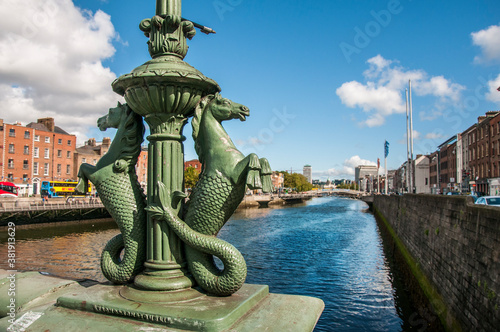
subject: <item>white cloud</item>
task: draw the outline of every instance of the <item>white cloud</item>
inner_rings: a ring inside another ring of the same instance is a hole
[[[72,1],[58,0],[39,1],[35,0],[8,1],[2,5],[0,16],[0,107],[3,119],[7,122],[21,121],[24,125],[41,117],[54,117],[57,125],[69,132],[79,135],[79,141],[85,138],[85,134],[90,127],[95,127],[96,119],[106,113],[109,107],[113,107],[121,97],[113,92],[110,85],[116,76],[110,69],[103,66],[102,61],[112,56],[115,52],[112,42],[119,38],[108,14],[101,11],[94,13],[76,8]]]
[[[420,140],[422,136],[420,132],[416,130],[413,130],[413,139],[416,140]],[[403,144],[406,145],[407,143],[407,138],[406,131],[403,136],[403,138],[398,141],[399,144]]]
[[[425,139],[429,139],[434,140],[445,138],[444,137],[441,133],[434,132],[430,132],[432,133],[427,133],[424,137]]]
[[[500,91],[496,90],[500,87],[500,73],[496,78],[488,82],[489,91],[486,94],[486,99],[496,103],[500,105]]]
[[[492,61],[500,61],[500,25],[493,25],[489,27],[480,31],[471,33],[473,44],[478,46],[481,48],[482,54],[474,58],[475,63],[482,63]]]
[[[419,96],[429,96],[436,97],[435,108],[439,110],[445,105],[459,101],[461,92],[465,87],[450,81],[441,76],[429,76],[424,70],[410,70],[401,66],[398,61],[384,59],[380,54],[367,60],[369,67],[363,74],[366,82],[351,81],[343,84],[336,91],[343,104],[351,108],[360,107],[369,117],[362,123],[369,127],[379,126],[384,124],[386,117],[395,114],[406,112],[404,96],[404,90],[410,79],[412,82],[412,91]]]
[[[361,158],[357,155],[355,155],[348,159],[344,160],[343,164],[333,168],[323,171],[313,171],[313,178],[319,178],[322,180],[326,180],[327,178],[334,179],[354,179],[355,172],[355,168],[360,165],[377,165],[377,163]],[[380,168],[381,175],[383,171],[383,168]]]

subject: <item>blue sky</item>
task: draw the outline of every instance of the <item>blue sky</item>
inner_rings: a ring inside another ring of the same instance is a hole
[[[372,164],[382,157],[384,140],[391,142],[388,169],[397,168],[406,158],[404,94],[408,79],[412,79],[415,140],[415,153],[429,153],[449,137],[466,129],[487,111],[500,109],[500,93],[493,88],[500,86],[500,1],[493,1],[341,1],[252,1],[238,0],[192,1],[184,0],[183,17],[213,28],[218,34],[208,36],[199,32],[189,43],[190,49],[184,60],[220,84],[223,96],[250,107],[251,115],[246,122],[232,121],[223,123],[235,143],[245,153],[254,152],[269,159],[273,169],[302,170],[303,165],[312,164],[313,178],[353,178],[354,167],[359,164]],[[156,1],[102,0],[71,1],[67,0],[7,0],[0,18],[0,106],[5,121],[27,123],[43,116],[54,116],[57,124],[84,139],[112,134],[99,132],[94,126],[96,119],[121,98],[111,91],[110,83],[117,77],[130,71],[150,59],[144,35],[138,28],[139,21],[154,16]],[[196,158],[189,124],[183,133],[189,138],[185,143],[186,160]],[[19,14],[25,16],[24,24],[18,24]]]

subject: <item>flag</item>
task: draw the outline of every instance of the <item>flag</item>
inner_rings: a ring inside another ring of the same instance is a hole
[[[385,157],[386,159],[389,153],[389,142],[385,141],[384,147],[385,153]]]

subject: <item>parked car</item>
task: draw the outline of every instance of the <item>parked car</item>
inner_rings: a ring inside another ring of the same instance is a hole
[[[481,196],[483,197],[479,197],[476,201],[475,204],[483,205],[496,206],[500,206],[500,196]]]

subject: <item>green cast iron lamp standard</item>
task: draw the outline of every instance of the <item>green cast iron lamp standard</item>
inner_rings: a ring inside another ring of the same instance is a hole
[[[137,179],[133,166],[138,159],[135,154],[124,167],[113,149],[103,159],[107,161],[92,168],[83,164],[80,171],[83,185],[88,179],[95,184],[105,205],[118,223],[122,234],[111,240],[103,251],[102,264],[103,274],[114,283],[125,283],[134,279],[134,286],[124,289],[122,296],[134,300],[154,300],[152,294],[159,294],[158,301],[167,301],[164,295],[186,290],[181,300],[200,296],[197,292],[188,292],[196,285],[212,295],[225,296],[236,292],[243,284],[246,277],[246,265],[240,252],[228,243],[215,237],[242,200],[247,186],[252,189],[262,188],[266,192],[271,190],[271,169],[267,161],[252,154],[246,157],[238,151],[222,126],[221,121],[233,119],[245,120],[249,113],[248,108],[219,96],[220,86],[183,61],[187,51],[186,37],[190,39],[195,35],[194,23],[181,19],[181,0],[158,0],[155,17],[141,21],[140,28],[149,37],[148,46],[152,59],[112,83],[113,90],[124,97],[127,104],[116,107],[125,113],[141,115],[149,125],[152,134],[148,138],[148,187],[146,208],[143,196],[136,193]],[[204,168],[188,202],[184,204],[183,172],[184,154],[182,132],[188,118],[194,115],[192,125],[196,151]],[[113,142],[116,151],[132,149],[132,141],[117,134]],[[99,184],[118,177],[117,173],[128,187],[104,187]],[[224,270],[219,270],[213,262],[213,254],[224,262]],[[123,246],[125,255],[120,261],[120,250]],[[107,119],[118,111],[111,109]],[[142,127],[142,121],[139,116],[135,121]],[[112,125],[120,129],[121,122]],[[118,218],[124,213],[127,218]],[[145,269],[141,272],[142,263]]]

